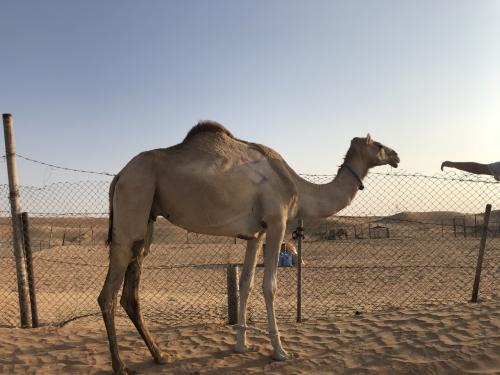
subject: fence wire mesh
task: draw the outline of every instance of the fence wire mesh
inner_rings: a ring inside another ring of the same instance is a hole
[[[358,193],[351,205],[334,216],[326,219],[305,221],[305,238],[302,244],[302,317],[310,320],[328,318],[340,313],[419,305],[465,302],[470,300],[486,203],[492,203],[494,210],[491,214],[479,296],[483,300],[497,298],[500,281],[500,210],[500,184],[488,179],[449,173],[432,176],[403,173],[370,173],[365,180],[366,189]],[[39,320],[41,324],[59,324],[78,317],[99,313],[97,298],[105,278],[108,264],[108,250],[106,246],[109,180],[49,184],[43,187],[21,186],[20,191],[23,210],[30,214],[30,232]],[[239,264],[243,262],[246,243],[242,240],[189,233],[158,217],[152,248],[145,260],[141,292],[142,309],[147,319],[177,324],[197,322],[223,322],[227,320],[226,268],[228,264]],[[0,237],[0,325],[14,326],[19,324],[19,308],[16,277],[15,259],[13,255],[8,185],[0,185]],[[278,292],[275,300],[277,316],[282,320],[294,320],[296,316],[297,267],[279,267],[278,272]],[[261,290],[263,266],[256,270],[255,286],[249,301],[249,322],[264,322],[267,316]],[[330,181],[334,176],[302,175],[311,182],[322,183]],[[291,221],[287,227],[286,240],[290,240],[297,221]]]

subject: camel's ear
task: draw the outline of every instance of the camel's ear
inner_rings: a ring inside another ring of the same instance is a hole
[[[366,143],[369,145],[373,143],[373,141],[371,136],[368,132],[366,139]]]

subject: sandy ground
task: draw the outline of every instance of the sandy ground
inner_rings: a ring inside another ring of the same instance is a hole
[[[475,238],[459,239],[391,239],[305,242],[305,265],[302,271],[302,316],[312,320],[328,319],[344,312],[383,310],[390,306],[404,308],[418,305],[463,303],[469,300],[474,279],[479,239]],[[176,325],[190,323],[224,323],[227,308],[226,263],[242,263],[245,249],[243,244],[186,244],[154,245],[146,260],[140,292],[143,310],[148,319]],[[102,246],[73,245],[56,247],[35,252],[34,257],[37,301],[39,319],[42,324],[58,324],[76,317],[99,313],[97,298],[105,278],[108,262],[108,250]],[[17,326],[19,319],[15,263],[13,258],[0,259],[0,326]],[[481,279],[480,298],[485,301],[495,298],[500,288],[500,237],[489,239]],[[279,268],[276,310],[280,319],[294,320],[297,277],[296,268]],[[254,290],[250,297],[249,313],[251,321],[262,322],[266,319],[264,301],[261,289],[263,268],[257,268]]]
[[[150,327],[159,344],[170,357],[170,363],[162,366],[154,364],[144,344],[129,322],[124,318],[118,318],[117,324],[122,357],[131,368],[143,374],[371,374],[500,374],[500,300],[478,304],[466,304],[411,310],[395,310],[338,317],[334,320],[287,324],[280,324],[284,346],[295,358],[284,362],[274,362],[269,359],[271,347],[265,334],[254,331],[250,334],[251,344],[255,345],[255,351],[243,354],[232,353],[232,348],[235,342],[233,330],[230,326],[211,324],[186,325],[172,328],[154,323]],[[62,327],[48,326],[36,329],[0,328],[0,373],[17,374],[58,374],[62,373],[105,374],[111,370],[105,330],[100,319],[95,316],[76,320]]]
[[[290,323],[294,318],[296,273],[294,269],[279,269],[276,308],[285,348],[294,355],[294,359],[281,363],[270,361],[271,346],[265,334],[254,331],[250,334],[251,344],[256,345],[256,351],[244,354],[233,354],[234,330],[223,323],[227,312],[225,264],[242,262],[244,250],[242,243],[205,244],[194,235],[177,243],[154,245],[146,261],[141,293],[142,305],[151,330],[160,346],[172,358],[168,365],[158,366],[153,363],[144,344],[130,322],[122,316],[116,318],[123,360],[133,369],[144,374],[407,374],[500,374],[500,298],[498,294],[500,278],[500,237],[489,239],[482,273],[479,305],[463,304],[470,296],[476,261],[479,238],[454,238],[452,233],[443,233],[441,227],[417,227],[399,224],[391,226],[391,232],[399,237],[386,239],[327,241],[311,241],[304,244],[305,266],[303,270],[303,314],[308,320],[301,324]],[[108,374],[111,368],[106,336],[102,320],[97,316],[77,319],[60,328],[49,325],[86,314],[96,314],[98,310],[96,300],[105,276],[108,256],[107,248],[81,243],[72,245],[37,249],[34,258],[39,316],[44,327],[38,329],[0,328],[0,374]],[[0,255],[0,326],[19,325],[14,259]],[[249,302],[249,318],[264,329],[265,310],[260,289],[263,268],[257,268],[255,287]],[[448,304],[448,306],[416,307],[421,304]]]

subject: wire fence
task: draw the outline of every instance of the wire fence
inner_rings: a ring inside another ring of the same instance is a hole
[[[500,280],[500,210],[500,184],[491,179],[448,173],[431,176],[401,173],[370,173],[364,181],[366,189],[358,193],[351,205],[331,218],[304,222],[305,238],[302,243],[302,316],[304,320],[326,319],[341,314],[420,305],[458,303],[470,300],[486,203],[492,203],[494,210],[491,214],[479,296],[481,300],[497,299]],[[71,183],[61,182],[39,187],[21,186],[20,191],[23,210],[29,212],[35,286],[40,324],[59,324],[83,316],[101,313],[96,302],[108,267],[108,250],[106,246],[109,181],[82,181]],[[227,320],[227,265],[243,263],[246,242],[242,240],[189,233],[158,217],[152,248],[145,260],[141,293],[142,310],[148,319],[177,324],[197,322],[223,322]],[[17,290],[15,259],[13,255],[8,185],[0,185],[0,326],[19,326],[19,306]],[[297,266],[278,268],[278,291],[275,301],[278,319],[292,321],[296,318]],[[260,288],[264,269],[259,265],[256,274],[255,287],[249,300],[249,321],[258,323],[266,320],[264,301]],[[305,179],[324,184],[335,176],[302,175]],[[297,222],[289,222],[285,240],[290,241]]]

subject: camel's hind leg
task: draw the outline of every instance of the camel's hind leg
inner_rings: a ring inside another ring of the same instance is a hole
[[[112,242],[110,250],[109,268],[104,285],[100,294],[98,300],[102,313],[105,324],[108,337],[113,369],[116,374],[128,374],[132,373],[124,364],[119,355],[114,319],[116,305],[117,293],[123,282],[126,270],[132,258],[132,253],[130,247],[125,247]]]
[[[126,272],[123,290],[120,302],[140,334],[151,353],[156,363],[163,364],[167,362],[151,335],[144,322],[139,299],[139,287],[143,264],[144,257],[148,253],[148,249],[151,242],[153,222],[148,223],[148,233],[144,250],[142,240],[135,243],[134,253],[138,254],[136,258],[128,267]]]
[[[119,350],[117,342],[114,320],[117,294],[123,283],[127,269],[130,263],[140,255],[147,238],[148,219],[150,218],[155,189],[154,161],[152,155],[145,153],[134,158],[120,173],[112,183],[110,189],[111,210],[110,221],[110,257],[108,273],[102,290],[98,299],[102,312],[107,331],[113,370],[117,374],[132,373],[125,366],[119,355]]]

